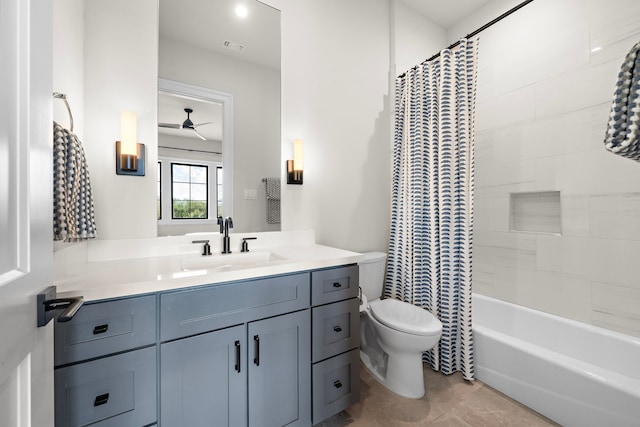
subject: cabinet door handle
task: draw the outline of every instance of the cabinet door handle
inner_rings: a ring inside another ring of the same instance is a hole
[[[239,340],[235,340],[235,352],[236,350],[235,357],[235,369],[238,373],[241,372],[241,362],[240,358],[241,350],[241,345]]]
[[[339,325],[335,325],[337,326],[334,326],[333,330],[336,332],[341,332],[342,330],[342,329]]]
[[[37,326],[40,327],[45,326],[54,316],[54,310],[61,309],[65,309],[58,318],[58,322],[66,322],[71,320],[83,304],[84,302],[83,297],[65,298],[56,298],[57,295],[56,286],[49,286],[42,292],[37,294],[36,301],[37,307],[36,311],[37,317]]]
[[[103,325],[98,325],[94,327],[93,332],[94,335],[96,335],[104,333],[108,331],[109,325],[107,324],[101,324]]]
[[[259,337],[258,335],[254,335],[255,355],[254,360],[254,364],[257,366],[261,365],[260,364],[260,344]]]
[[[109,397],[109,393],[106,393],[95,397],[94,403],[94,407],[100,406],[106,404],[108,401]]]
[[[342,384],[340,380],[336,380],[336,382],[335,380],[333,384],[334,386],[334,387],[338,389],[342,387]]]
[[[342,287],[342,284],[338,282],[334,282],[333,285],[334,288],[338,288]]]

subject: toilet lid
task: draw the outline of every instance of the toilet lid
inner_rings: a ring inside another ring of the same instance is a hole
[[[414,305],[393,299],[384,299],[370,303],[370,308],[372,313],[377,320],[383,324],[393,329],[412,334],[421,335],[436,335],[442,332],[442,324],[430,312]]]

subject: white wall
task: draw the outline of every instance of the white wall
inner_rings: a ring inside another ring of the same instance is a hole
[[[387,250],[390,191],[390,114],[388,85],[389,61],[389,3],[385,0],[358,0],[346,2],[342,0],[272,0],[265,2],[282,10],[282,176],[284,180],[284,160],[292,158],[292,141],[301,137],[305,142],[305,160],[304,185],[283,185],[283,230],[315,228],[319,243],[358,251]]]
[[[400,74],[429,58],[447,46],[446,30],[397,0],[392,0],[393,25],[391,35],[393,52],[392,56],[395,60],[396,74]]]
[[[53,57],[53,68],[52,73],[53,91],[66,94],[73,115],[74,125],[73,130],[82,142],[84,135],[84,0],[53,0],[53,35],[52,39]],[[69,115],[63,101],[54,99],[53,106],[53,119],[68,130],[70,126]]]
[[[520,4],[524,0],[490,0],[483,6],[473,13],[450,26],[447,30],[447,46],[464,37],[507,11]],[[526,7],[519,10],[516,14],[522,14],[526,13]],[[483,37],[486,33],[486,31],[479,36]]]
[[[234,159],[233,163],[234,200],[233,215],[235,232],[268,231],[280,230],[280,225],[266,223],[266,197],[263,177],[281,176],[280,152],[280,71],[237,60],[224,55],[216,54],[162,37],[160,41],[159,77],[234,94],[233,95],[234,111]],[[244,200],[244,189],[258,190],[259,198],[255,200]]]
[[[85,0],[84,78],[85,108],[85,125],[83,141],[92,181],[99,239],[114,239],[152,237],[156,236],[156,216],[157,108],[157,61],[158,27],[157,0],[108,0]],[[137,115],[138,141],[146,145],[146,177],[115,175],[115,141],[120,139],[120,113],[124,110],[136,111]]]
[[[614,87],[623,58],[640,37],[640,3],[635,0],[537,0],[484,32],[480,37],[477,115],[475,230],[474,255],[474,291],[636,336],[640,336],[640,201],[640,164],[605,151],[603,141]],[[538,191],[561,191],[561,235],[509,232],[509,193]],[[488,21],[486,11],[467,20],[467,33]],[[491,15],[497,16],[496,3],[490,3]],[[497,7],[502,9],[507,2],[497,2]]]

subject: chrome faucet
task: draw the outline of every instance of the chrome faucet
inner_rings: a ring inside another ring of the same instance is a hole
[[[223,247],[222,254],[228,254],[232,252],[230,249],[230,245],[229,228],[233,228],[233,222],[231,217],[227,217],[223,219],[222,217],[218,217],[218,225],[220,225],[220,234],[224,233],[223,240]]]

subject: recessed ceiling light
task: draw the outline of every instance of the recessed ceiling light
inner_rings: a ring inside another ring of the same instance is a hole
[[[238,4],[235,9],[235,12],[238,17],[242,18],[246,18],[248,15],[248,9],[245,5],[241,4]]]

